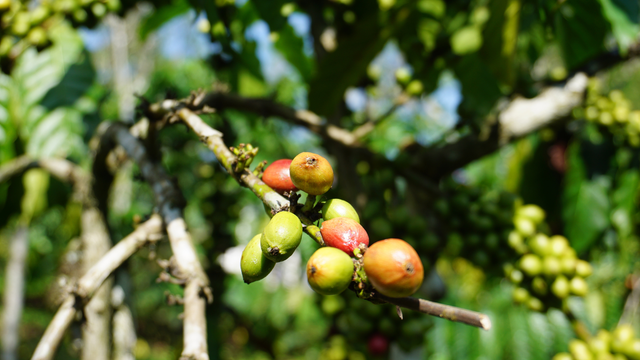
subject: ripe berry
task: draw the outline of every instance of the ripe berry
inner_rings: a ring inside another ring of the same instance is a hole
[[[326,159],[320,155],[308,152],[304,152],[297,155],[292,161],[290,168],[290,174],[293,184],[299,189],[311,195],[320,195],[326,193],[332,186],[334,176],[332,167]]]
[[[260,246],[261,233],[252,238],[243,251],[241,258],[241,269],[244,282],[248,284],[252,282],[260,280],[267,276],[271,272],[275,265],[275,263],[267,258],[263,253]]]
[[[339,217],[323,222],[321,228],[321,235],[327,246],[337,248],[345,252],[350,256],[354,256],[353,251],[360,243],[369,244],[369,238],[367,233],[363,227],[357,222],[349,218],[343,217]]]
[[[287,191],[293,191],[297,190],[292,181],[290,175],[290,165],[293,160],[287,159],[282,159],[275,161],[266,168],[261,179],[269,186],[277,192],[281,194]]]
[[[375,243],[365,252],[364,259],[364,270],[374,288],[384,295],[391,297],[404,297],[413,294],[421,286],[424,276],[424,271],[423,266],[417,253],[409,244],[402,240],[398,239],[386,239]]]
[[[335,248],[329,247],[324,247],[315,251],[308,261],[306,271],[309,284],[317,293],[324,295],[335,295],[340,293],[346,289],[351,282],[353,276],[354,266],[352,259],[343,252]]]
[[[358,214],[351,204],[346,201],[339,199],[332,199],[327,201],[324,205],[322,209],[322,214],[325,221],[340,217],[344,217],[349,218],[359,223],[360,221]]]
[[[263,231],[260,242],[262,251],[267,258],[275,262],[283,261],[291,256],[300,243],[302,235],[302,225],[297,216],[289,212],[283,211],[274,215]]]
[[[367,345],[369,352],[374,356],[380,356],[386,354],[389,346],[389,342],[387,338],[380,334],[373,334],[369,339]]]

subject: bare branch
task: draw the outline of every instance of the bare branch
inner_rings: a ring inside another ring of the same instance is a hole
[[[110,138],[123,148],[128,155],[139,167],[142,175],[152,188],[159,211],[166,225],[166,229],[177,266],[178,275],[186,281],[185,290],[185,311],[183,336],[184,340],[184,347],[181,358],[209,360],[206,339],[206,324],[205,313],[206,301],[212,301],[211,291],[209,287],[209,281],[198,259],[190,234],[187,229],[182,212],[182,205],[184,201],[179,191],[160,164],[150,161],[145,148],[139,140],[129,133],[129,129],[121,124],[113,123],[105,134],[106,139]]]
[[[455,322],[459,322],[486,330],[490,330],[492,325],[488,316],[480,313],[456,307],[433,302],[427,300],[410,297],[398,298],[392,298],[376,293],[373,298],[379,299],[391,304],[434,316],[440,317]]]
[[[134,231],[111,248],[79,281],[74,292],[67,297],[47,328],[34,353],[31,360],[45,360],[52,359],[63,335],[75,316],[77,308],[81,306],[83,302],[90,300],[103,282],[125,261],[146,243],[158,241],[162,234],[162,219],[157,215],[153,215],[149,220],[142,224]]]
[[[23,308],[24,296],[24,284],[25,264],[29,246],[28,237],[28,229],[25,223],[20,223],[10,240],[11,242],[9,249],[9,258],[7,262],[5,274],[5,281],[2,318],[2,359],[11,360],[17,360],[18,356],[17,352],[19,343],[18,332]]]
[[[633,284],[632,290],[630,294],[629,294],[625,303],[624,309],[618,323],[618,326],[625,323],[629,323],[635,316],[640,305],[640,277],[638,277]]]

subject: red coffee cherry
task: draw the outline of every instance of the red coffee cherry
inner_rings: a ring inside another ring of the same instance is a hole
[[[297,190],[290,177],[290,165],[293,160],[287,159],[280,159],[270,164],[264,171],[262,179],[265,183],[277,192],[281,194],[287,191],[295,191]]]
[[[369,351],[373,356],[378,356],[386,354],[389,346],[389,342],[387,338],[383,335],[379,334],[373,334],[369,339],[367,345]]]
[[[297,155],[292,161],[290,168],[290,174],[293,184],[299,189],[311,195],[321,195],[325,193],[331,188],[334,177],[333,169],[327,160],[320,155],[308,152],[304,152]]]
[[[357,222],[351,218],[339,217],[330,220],[324,221],[321,226],[321,234],[324,241],[327,246],[338,248],[346,253],[350,256],[354,256],[353,250],[361,243],[363,243],[368,246],[369,242],[369,238],[365,229]]]
[[[423,282],[424,274],[423,266],[417,252],[406,242],[400,239],[386,239],[375,243],[369,247],[364,256],[364,270],[374,288],[384,295],[391,297],[404,297],[409,296],[416,292]]]

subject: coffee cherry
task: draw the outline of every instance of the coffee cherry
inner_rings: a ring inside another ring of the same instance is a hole
[[[577,276],[570,280],[570,290],[572,294],[579,296],[584,296],[587,294],[588,290],[588,286],[586,282],[583,278]]]
[[[621,352],[628,357],[635,360],[640,359],[640,339],[634,339],[626,344]]]
[[[387,338],[383,335],[379,334],[373,334],[369,339],[367,343],[367,347],[370,353],[374,356],[380,356],[385,355],[388,349],[389,343]]]
[[[306,270],[309,285],[318,293],[324,295],[335,295],[340,293],[346,289],[351,282],[353,276],[354,266],[352,259],[343,252],[335,248],[329,247],[324,247],[315,251],[308,261]]]
[[[588,343],[589,349],[590,349],[592,353],[597,354],[608,353],[610,352],[609,347],[609,342],[597,336],[595,336],[590,339]]]
[[[614,352],[623,352],[628,345],[633,342],[634,336],[634,330],[632,326],[628,324],[622,324],[617,327],[611,334],[611,350]]]
[[[292,181],[290,175],[290,165],[293,160],[287,159],[282,159],[275,161],[267,167],[264,171],[262,178],[263,182],[282,195],[285,191],[293,191],[297,190]]]
[[[537,256],[533,254],[527,254],[522,257],[520,261],[519,266],[526,274],[532,277],[537,275],[541,273],[542,269],[542,263],[541,259]]]
[[[536,205],[530,204],[522,206],[516,210],[516,216],[526,218],[530,220],[535,224],[539,224],[545,217],[545,213],[543,209]]]
[[[568,353],[558,353],[551,359],[554,360],[574,360],[572,356]]]
[[[556,278],[551,287],[551,292],[557,297],[561,299],[562,299],[566,298],[569,294],[570,290],[570,286],[569,282],[567,278],[561,275]]]
[[[526,303],[529,299],[529,293],[526,289],[519,287],[515,289],[514,290],[512,294],[513,301],[517,304]]]
[[[542,270],[545,275],[550,277],[554,277],[558,275],[560,273],[561,269],[561,265],[560,261],[556,258],[551,256],[546,256],[543,261]]]
[[[530,248],[535,254],[539,256],[544,257],[550,254],[550,243],[549,239],[546,235],[542,234],[536,234],[533,238],[529,240],[528,244]]]
[[[327,192],[331,187],[333,183],[334,175],[332,167],[326,159],[320,155],[308,152],[304,152],[297,155],[292,161],[290,168],[290,174],[293,184],[299,189],[311,195],[321,195]]]
[[[592,359],[592,356],[587,345],[584,341],[574,339],[569,342],[569,351],[575,359],[581,359],[588,360]]]
[[[252,282],[260,280],[267,276],[271,272],[275,265],[275,263],[266,257],[261,250],[260,243],[261,233],[252,238],[243,251],[241,258],[241,269],[244,282],[248,284]]]
[[[526,304],[529,309],[533,311],[537,311],[540,312],[544,310],[544,305],[541,301],[541,300],[535,297],[530,297]]]
[[[358,214],[351,204],[346,201],[339,199],[332,199],[327,201],[324,205],[322,209],[322,216],[325,221],[340,217],[349,218],[359,223],[360,221]]]
[[[421,286],[424,276],[424,271],[423,266],[417,253],[409,244],[402,240],[398,239],[386,239],[375,243],[369,247],[364,256],[364,270],[374,288],[384,295],[391,297],[403,297],[411,295]]]
[[[572,276],[575,274],[576,266],[576,259],[571,257],[563,257],[560,262],[561,262],[561,269],[562,273],[568,276]]]
[[[302,226],[300,221],[297,216],[289,212],[283,211],[274,215],[263,231],[260,242],[262,251],[266,257],[275,262],[283,261],[291,256],[300,243],[302,235]]]
[[[577,260],[576,263],[576,275],[582,277],[587,277],[591,275],[593,271],[593,269],[590,263],[586,261],[582,260]]]
[[[361,243],[368,245],[369,243],[369,238],[367,233],[363,227],[357,222],[349,218],[343,217],[339,217],[323,222],[321,226],[321,231],[322,237],[327,246],[337,248],[345,252],[350,256],[354,256],[353,251]]]

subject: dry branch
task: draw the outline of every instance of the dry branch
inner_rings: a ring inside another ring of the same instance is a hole
[[[392,298],[376,293],[373,297],[391,304],[430,315],[446,319],[455,322],[459,322],[486,330],[490,330],[492,325],[488,316],[480,313],[452,306],[433,302],[427,300],[410,297],[398,298]]]
[[[19,343],[18,332],[23,308],[25,280],[24,281],[25,265],[29,245],[28,238],[28,229],[25,223],[20,223],[10,239],[9,256],[6,267],[2,319],[2,359],[9,360],[17,360],[18,356],[17,352]]]
[[[52,359],[63,335],[75,316],[78,309],[91,298],[109,275],[139,249],[147,243],[159,240],[162,234],[162,220],[158,215],[154,215],[148,220],[142,224],[134,231],[115,245],[79,280],[75,289],[66,298],[46,330],[33,355],[31,360],[45,360]]]
[[[176,267],[176,276],[185,280],[184,315],[184,327],[183,331],[184,343],[182,358],[204,360],[208,359],[206,336],[206,326],[205,309],[207,301],[212,301],[209,281],[199,261],[189,232],[184,221],[182,211],[183,198],[177,187],[168,176],[161,165],[150,160],[143,144],[129,132],[128,128],[121,124],[115,123],[109,127],[104,136],[106,141],[113,141],[124,149],[127,154],[139,167],[142,175],[149,184],[153,190],[157,207],[166,225],[166,229],[174,256]]]

